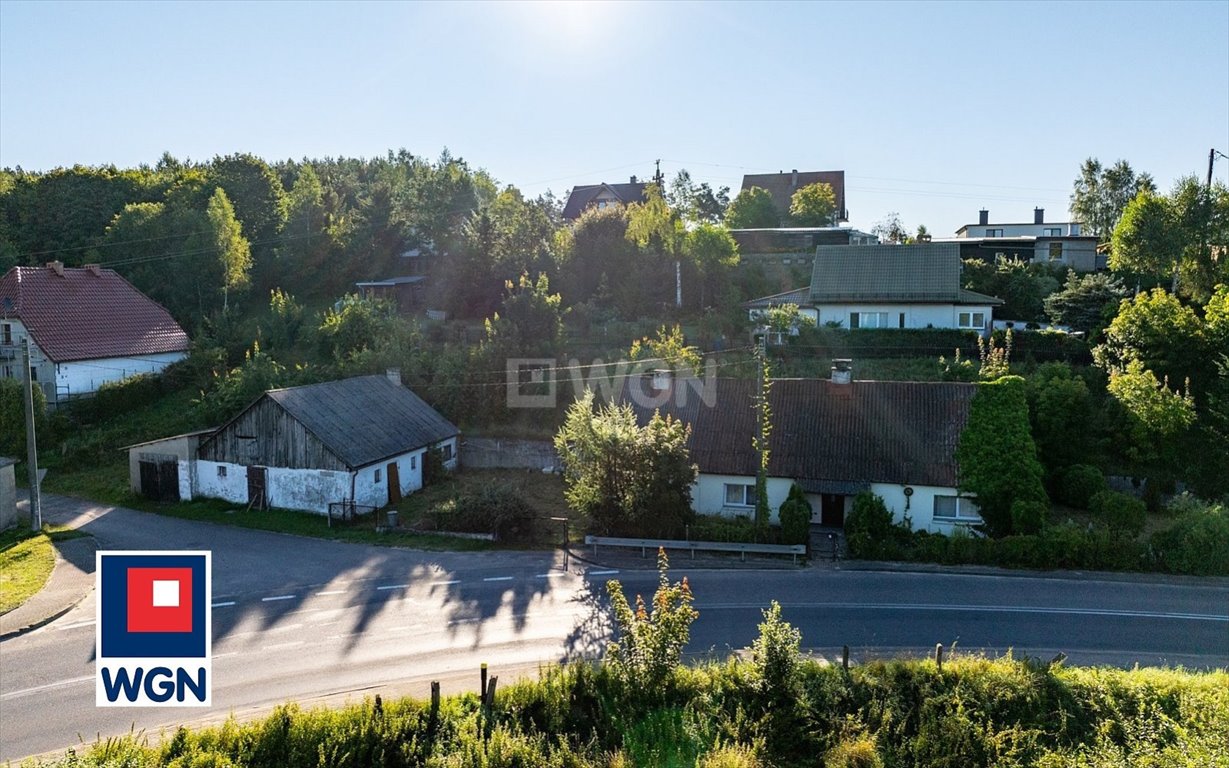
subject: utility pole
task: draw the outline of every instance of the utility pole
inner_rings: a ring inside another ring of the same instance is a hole
[[[1211,148],[1209,152],[1208,168],[1207,175],[1206,187],[1210,194],[1213,172],[1213,166],[1216,154],[1215,148]]]
[[[660,168],[661,159],[657,159],[655,162],[656,171],[655,169],[654,180],[657,185],[664,195],[664,180]]]
[[[27,436],[27,458],[30,494],[30,522],[31,530],[40,531],[42,526],[38,468],[37,463],[37,452],[33,398],[33,387],[29,335],[23,338],[23,366],[24,400]]]

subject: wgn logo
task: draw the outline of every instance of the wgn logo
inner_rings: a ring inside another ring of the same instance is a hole
[[[96,561],[97,584],[96,699],[97,706],[211,706],[211,554],[207,552],[99,552]]]

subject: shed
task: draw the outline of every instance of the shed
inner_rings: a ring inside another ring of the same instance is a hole
[[[158,501],[179,501],[181,497],[180,477],[187,476],[183,466],[195,459],[200,443],[215,432],[214,427],[126,446],[120,449],[128,452],[130,487],[133,492]],[[191,498],[190,489],[186,495]]]

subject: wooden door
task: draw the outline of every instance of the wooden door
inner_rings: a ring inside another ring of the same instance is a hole
[[[823,494],[822,501],[821,521],[823,526],[838,527],[843,527],[844,523],[844,505],[845,497],[837,494]]]
[[[266,476],[266,467],[248,467],[247,476],[249,508],[267,509]]]
[[[392,505],[401,501],[402,497],[400,487],[398,467],[397,462],[392,462],[387,465],[388,504]]]
[[[139,465],[141,491],[144,496],[156,501],[179,501],[178,467],[176,461],[158,461],[140,460]]]

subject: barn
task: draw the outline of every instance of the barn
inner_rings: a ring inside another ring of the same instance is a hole
[[[376,508],[400,501],[403,496],[424,487],[428,451],[437,450],[446,470],[457,466],[459,430],[419,397],[401,384],[397,370],[385,376],[376,375],[268,391],[240,414],[201,441],[194,460],[181,465],[180,498],[210,497],[258,508],[269,507],[328,513],[330,504],[347,503]]]

